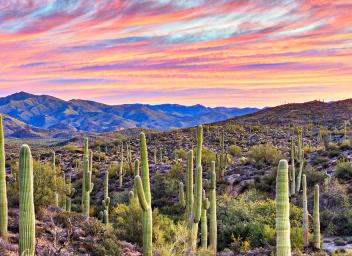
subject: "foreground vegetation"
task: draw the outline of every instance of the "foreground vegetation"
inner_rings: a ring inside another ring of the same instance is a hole
[[[140,133],[138,146],[128,138],[117,142],[121,145],[116,152],[107,145],[99,143],[91,144],[93,150],[89,149],[89,139],[84,140],[83,150],[74,146],[66,147],[65,151],[79,153],[83,159],[72,158],[69,163],[80,176],[76,176],[61,167],[65,160],[57,159],[55,152],[41,152],[42,161],[32,160],[32,150],[25,144],[21,148],[18,161],[12,159],[6,163],[9,173],[5,172],[5,157],[3,133],[1,127],[0,146],[0,228],[2,239],[8,243],[8,251],[18,251],[20,255],[39,255],[36,241],[35,218],[48,209],[57,224],[63,228],[75,229],[72,223],[79,218],[87,224],[83,229],[86,235],[103,237],[95,246],[72,250],[73,239],[68,234],[60,247],[51,249],[84,256],[84,251],[91,255],[132,255],[142,250],[144,255],[213,255],[220,253],[267,255],[291,255],[291,252],[323,255],[321,232],[326,235],[352,236],[352,228],[348,186],[351,180],[352,166],[351,161],[344,158],[338,158],[334,175],[328,175],[306,163],[322,163],[322,159],[351,149],[346,123],[342,133],[343,140],[338,145],[332,142],[328,131],[320,127],[317,133],[315,146],[309,143],[303,135],[303,129],[295,127],[289,139],[289,147],[285,152],[268,142],[252,146],[247,149],[234,144],[226,146],[226,130],[217,134],[217,151],[204,146],[203,126],[198,127],[194,132],[196,138],[187,150],[176,148],[170,153],[168,148],[163,148],[155,137],[151,139],[155,146],[147,148],[146,134]],[[263,174],[254,178],[254,182],[236,184],[243,190],[239,193],[228,192],[232,168],[237,165],[246,170],[266,170]],[[8,208],[19,208],[18,248],[9,246],[18,241],[8,233]],[[120,241],[127,241],[140,247],[126,253]],[[225,127],[241,134],[243,127]],[[251,127],[251,132],[255,133],[262,127]],[[211,127],[206,127],[204,133],[211,134]],[[109,163],[109,154],[117,158]],[[345,243],[340,239],[337,243]]]

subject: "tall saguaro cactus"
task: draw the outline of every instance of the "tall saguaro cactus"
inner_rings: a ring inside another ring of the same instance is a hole
[[[103,213],[103,220],[105,224],[108,224],[109,222],[109,206],[110,202],[109,191],[109,174],[108,169],[105,173],[104,180],[104,199],[102,200],[103,208],[104,208]]]
[[[289,189],[288,168],[288,164],[286,160],[280,160],[278,167],[276,182],[276,256],[291,256],[290,228],[289,211],[290,206],[289,201]]]
[[[304,247],[307,247],[309,242],[308,243],[309,226],[309,222],[308,218],[309,212],[308,214],[307,199],[307,190],[306,175],[304,174],[303,173],[302,178],[303,194],[302,198],[303,206],[303,237]]]
[[[85,154],[83,158],[83,176],[82,189],[83,205],[82,212],[85,216],[89,217],[90,205],[90,193],[92,192],[94,185],[91,181],[92,169],[92,151],[88,151],[88,142],[86,139]]]
[[[137,158],[134,162],[134,174],[133,176],[135,177],[140,175],[139,171],[139,167],[140,163],[138,159]],[[134,197],[137,197],[137,189],[135,185],[134,184],[133,193]]]
[[[118,177],[119,175],[119,187],[122,188],[123,186],[123,179],[126,174],[126,170],[124,168],[124,153],[123,144],[121,144],[121,156],[119,170]]]
[[[33,163],[32,158],[31,151],[28,145],[22,145],[20,152],[19,169],[19,195],[20,193],[19,206],[19,255],[24,256],[33,256],[35,251],[35,213],[34,208],[33,185]]]
[[[206,194],[204,189],[202,195],[202,203],[201,222],[201,244],[202,248],[207,248],[208,244],[208,230],[207,215],[207,211],[209,208],[210,204],[208,198],[206,198]]]
[[[152,256],[152,218],[151,195],[150,188],[149,171],[148,156],[146,142],[145,134],[142,132],[140,135],[140,150],[142,170],[141,172],[142,178],[138,174],[135,178],[134,182],[137,191],[139,202],[143,210],[143,256]]]
[[[314,190],[314,199],[313,218],[313,242],[314,248],[319,249],[320,249],[320,222],[319,203],[319,185],[315,185]]]
[[[194,200],[193,177],[193,150],[190,150],[187,154],[187,162],[186,181],[186,218],[188,221],[191,217],[191,216],[193,209]]]
[[[300,192],[301,184],[301,179],[303,171],[304,163],[304,158],[303,139],[303,133],[302,128],[299,128],[297,131],[297,145],[295,148],[296,153],[295,154],[296,159],[299,164],[299,172],[297,177],[296,188],[296,192],[298,193]]]
[[[67,197],[66,204],[66,211],[71,212],[72,202],[72,198],[75,193],[75,188],[72,188],[72,178],[70,174],[67,179],[66,192]]]
[[[55,207],[59,208],[59,195],[57,189],[57,181],[56,164],[56,155],[54,151],[52,153],[52,168],[54,179],[54,203]]]
[[[7,240],[8,234],[8,205],[7,198],[6,181],[5,160],[5,156],[4,137],[4,133],[2,119],[2,115],[0,115],[0,236],[5,240]]]
[[[296,191],[296,180],[295,163],[295,144],[294,139],[295,138],[291,137],[291,186],[290,193],[291,195],[295,195]]]
[[[217,249],[217,216],[216,195],[216,179],[215,162],[213,161],[211,162],[210,177],[210,181],[209,196],[210,202],[209,217],[209,221],[210,225],[209,227],[210,231],[209,238],[209,245],[214,254],[215,255],[216,255]]]

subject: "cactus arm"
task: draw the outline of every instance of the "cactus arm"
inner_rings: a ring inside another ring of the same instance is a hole
[[[2,115],[0,115],[0,236],[5,240],[7,240],[8,236],[8,205],[7,198],[6,179],[5,161],[4,132],[2,119]]]
[[[140,176],[136,176],[134,180],[134,184],[135,184],[139,201],[139,202],[141,206],[144,211],[147,211],[149,207],[149,205],[145,196],[145,194],[143,188],[142,180],[141,180]]]
[[[289,213],[289,208],[290,208],[288,195],[289,191],[288,187],[288,164],[286,160],[280,160],[278,167],[276,185],[276,256],[291,256],[290,228]]]

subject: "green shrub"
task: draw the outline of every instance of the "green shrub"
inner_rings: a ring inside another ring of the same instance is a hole
[[[267,164],[275,165],[278,164],[279,160],[284,158],[280,150],[272,145],[267,143],[268,144],[264,144],[256,145],[254,146],[249,149],[248,156],[251,161],[255,166],[260,167],[261,167]]]
[[[39,210],[42,208],[45,208],[49,205],[54,205],[54,201],[55,185],[60,196],[64,195],[65,185],[63,180],[62,173],[58,165],[56,168],[57,175],[54,175],[53,171],[50,164],[42,163],[38,161],[34,160],[33,163],[33,171],[34,179],[33,183],[34,193],[34,201],[36,209]],[[8,195],[11,207],[18,205],[19,194],[18,173],[18,163],[13,163],[11,167],[11,171],[16,179],[8,184]]]
[[[175,149],[174,154],[175,154],[175,158],[178,159],[186,160],[187,158],[187,152],[183,149]]]
[[[317,184],[322,185],[328,177],[324,172],[317,171],[316,169],[310,166],[307,166],[304,171],[305,175],[306,173],[307,185],[308,187],[312,187]]]
[[[229,146],[227,150],[228,150],[229,154],[233,156],[234,157],[241,157],[242,155],[242,151],[241,147],[240,147],[236,145],[232,145],[230,146]]]
[[[350,160],[345,159],[341,159],[337,161],[336,169],[335,172],[335,176],[340,179],[347,180],[351,180],[352,178],[352,161]]]
[[[218,198],[218,235],[219,249],[230,248],[232,243],[235,242],[230,238],[234,237],[242,241],[248,241],[252,247],[261,247],[270,244],[274,245],[275,241],[275,216],[275,201],[270,199],[264,199],[259,195],[250,191],[243,194],[237,198],[235,198],[226,194]],[[291,204],[290,213],[291,227],[293,228],[301,226],[302,210]]]
[[[187,235],[187,230],[186,225],[181,222],[176,224],[169,218],[161,214],[155,209],[153,212],[153,245],[157,255],[184,255],[187,249],[188,244]],[[124,204],[120,204],[113,208],[111,214],[111,221],[120,238],[129,242],[136,243],[140,246],[142,246],[142,211],[138,201],[134,199],[129,206]]]

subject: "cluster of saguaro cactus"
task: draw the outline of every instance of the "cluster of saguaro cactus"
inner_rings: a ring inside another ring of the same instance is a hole
[[[104,223],[107,224],[109,223],[109,207],[110,203],[109,190],[109,172],[108,169],[105,173],[104,180],[104,199],[102,200],[103,210],[102,212],[103,220]]]
[[[90,206],[90,193],[92,192],[94,185],[91,181],[92,169],[92,159],[93,155],[92,151],[89,151],[88,146],[88,138],[85,138],[84,150],[83,163],[83,168],[82,189],[82,213],[87,216],[89,216]]]
[[[35,212],[34,208],[33,185],[33,164],[32,157],[30,149],[27,145],[23,145],[20,150],[19,171],[19,196],[20,194],[19,203],[20,203],[19,208],[19,255],[24,256],[33,256],[35,251]]]
[[[277,173],[276,184],[276,256],[291,256],[290,226],[289,213],[290,206],[289,201],[289,189],[288,168],[288,164],[286,160],[280,160],[278,167]]]
[[[202,195],[203,191],[202,178],[202,172],[201,159],[202,155],[203,135],[203,130],[202,126],[198,126],[197,131],[197,142],[196,165],[196,174],[195,178],[194,191],[193,188],[193,151],[190,151],[188,154],[186,181],[187,200],[186,209],[186,217],[188,218],[190,235],[189,240],[190,241],[189,248],[189,253],[196,249],[197,243],[198,226],[201,219],[202,204],[203,200]]]
[[[150,188],[149,173],[148,154],[147,150],[145,134],[142,132],[140,135],[140,150],[142,170],[141,173],[141,177],[138,175],[136,175],[134,181],[138,197],[139,202],[143,211],[143,256],[152,256],[152,218],[151,195]]]
[[[5,156],[4,137],[4,133],[2,121],[2,115],[0,115],[0,236],[5,240],[7,240],[8,234],[8,208],[7,197],[6,182],[5,161]]]
[[[225,151],[225,146],[224,139],[225,137],[224,132],[222,132],[220,138],[220,153],[216,155],[217,164],[218,170],[218,176],[219,180],[223,180],[228,164],[228,159],[227,154]]]

